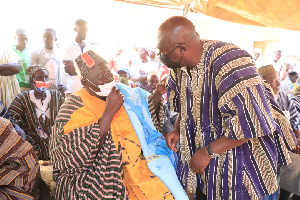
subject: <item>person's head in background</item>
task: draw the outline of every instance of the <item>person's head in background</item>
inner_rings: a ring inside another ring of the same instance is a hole
[[[125,69],[121,69],[117,71],[117,72],[119,76],[119,82],[124,84],[127,85],[128,85],[128,83],[130,76],[129,70],[126,68]]]
[[[274,56],[274,60],[272,60],[276,63],[280,60],[282,55],[282,51],[281,50],[277,50],[276,52],[275,50]]]
[[[15,37],[14,37],[17,43],[16,45],[16,49],[20,51],[23,51],[25,48],[26,50],[26,47],[28,42],[28,38],[25,30],[21,28],[18,28],[15,33]]]
[[[40,97],[44,96],[46,91],[49,87],[49,81],[48,74],[45,68],[41,66],[37,65],[32,65],[34,66],[31,66],[26,69],[30,77],[30,85],[32,90],[33,88],[36,97]]]
[[[273,66],[274,65],[266,65],[259,68],[258,67],[258,71],[266,82],[270,84],[271,88],[272,88],[275,95],[278,95],[280,91],[280,79],[278,75]]]
[[[261,52],[260,48],[254,48],[254,58],[253,58],[256,62],[260,56],[261,58]]]
[[[44,30],[43,39],[44,44],[47,49],[52,49],[54,45],[55,42],[57,41],[56,32],[53,28],[48,28]]]
[[[81,43],[86,39],[88,30],[87,23],[86,21],[82,19],[78,19],[77,21],[76,19],[74,31],[77,33],[76,38],[76,42]]]
[[[299,76],[297,72],[293,71],[290,71],[289,73],[289,77],[293,84],[294,83],[297,81],[297,80]]]
[[[158,83],[159,83],[159,79],[158,74],[156,71],[150,71],[147,76],[147,80],[149,88],[148,92],[149,91],[151,93],[155,90]]]
[[[149,54],[149,53],[147,49],[143,47],[140,47],[138,53],[139,51],[139,55],[143,63],[144,62],[148,62],[147,56],[148,58]]]

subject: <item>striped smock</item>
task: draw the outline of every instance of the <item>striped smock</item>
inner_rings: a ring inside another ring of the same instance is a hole
[[[180,140],[179,163],[177,169],[178,177],[189,195],[195,193],[197,185],[207,196],[208,200],[227,199],[245,200],[250,199],[261,199],[266,195],[272,194],[277,190],[276,173],[278,163],[285,165],[290,162],[288,151],[295,147],[295,139],[292,135],[291,128],[283,113],[279,108],[272,95],[257,72],[254,61],[248,53],[235,45],[217,41],[208,41],[203,41],[203,53],[199,64],[188,71],[186,67],[170,71],[167,87],[168,102],[171,110],[180,113],[181,117],[180,126]],[[224,152],[217,158],[211,160],[203,175],[196,174],[189,169],[189,162],[195,151],[223,136],[234,140],[251,139],[242,145]]]

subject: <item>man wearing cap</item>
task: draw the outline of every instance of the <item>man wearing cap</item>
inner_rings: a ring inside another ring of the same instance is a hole
[[[287,78],[283,81],[282,80],[281,87],[281,91],[282,91],[286,94],[291,94],[289,93],[294,92],[297,86],[296,85],[297,78],[299,77],[298,73],[295,71],[290,71]]]
[[[45,68],[37,65],[35,66],[31,66],[27,69],[30,79],[31,88],[35,88],[33,90],[25,91],[17,95],[8,109],[11,116],[11,120],[16,124],[18,124],[20,128],[24,130],[27,141],[33,146],[39,160],[47,161],[50,159],[49,154],[49,140],[51,129],[54,123],[54,121],[62,103],[63,103],[64,99],[60,92],[56,90],[48,90],[49,86],[49,81],[48,74]]]
[[[274,98],[277,102],[280,107],[276,109],[281,109],[284,114],[289,121],[294,133],[296,137],[300,137],[300,128],[299,119],[300,115],[293,101],[290,100],[288,96],[283,93],[280,89],[280,79],[277,73],[272,65],[266,65],[258,69],[258,71],[262,76],[267,83],[270,84],[274,94]],[[280,199],[287,199],[282,196],[289,196],[289,192],[295,193],[296,195],[300,195],[300,165],[299,167],[300,160],[298,143],[294,151],[296,153],[290,152],[290,156],[292,161],[292,164],[285,166],[280,167],[280,188],[281,186],[280,195]]]
[[[165,87],[162,83],[150,99],[150,94],[140,88],[132,88],[119,83],[115,83],[113,77],[106,60],[91,50],[82,54],[75,59],[77,74],[81,77],[82,89],[70,95],[62,106],[56,119],[50,142],[51,160],[57,170],[56,176],[57,180],[56,188],[54,192],[54,199],[175,199],[186,200],[187,197],[178,180],[172,164],[172,152],[167,147],[163,136],[155,130],[151,117],[149,109],[151,103],[158,106]],[[154,102],[148,102],[151,98]]]

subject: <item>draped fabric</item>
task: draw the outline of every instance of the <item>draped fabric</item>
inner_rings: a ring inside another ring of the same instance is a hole
[[[263,1],[255,0],[245,0],[241,1],[231,0],[115,0],[129,3],[133,3],[143,5],[153,6],[166,8],[183,10],[183,12],[190,11],[204,14],[211,17],[235,23],[258,26],[267,27],[280,28],[299,31],[300,29],[299,21],[300,19],[300,3],[296,0],[283,1],[281,0],[267,0]]]
[[[0,117],[0,181],[0,200],[22,199],[27,200],[32,200],[35,198],[30,194],[36,186],[39,175],[38,171],[39,167],[35,153],[32,147],[29,143],[25,141],[17,134],[9,120],[4,118]]]
[[[176,173],[189,194],[195,193],[197,185],[206,194],[209,200],[216,199],[260,199],[264,196],[274,193],[277,189],[276,175],[277,163],[285,165],[290,163],[289,151],[295,148],[295,140],[290,125],[275,101],[270,90],[266,86],[256,70],[254,62],[249,54],[235,45],[217,41],[207,41],[203,42],[203,52],[199,64],[188,72],[186,67],[171,71],[167,87],[167,93],[170,109],[181,114],[180,127],[180,139],[179,164]],[[189,161],[196,150],[223,136],[233,140],[250,139],[242,145],[222,153],[219,157],[211,160],[203,175],[196,174],[189,169]]]
[[[168,188],[163,180],[149,169],[148,164],[151,155],[145,154],[143,147],[143,136],[143,129],[137,133],[136,126],[137,122],[133,123],[125,108],[125,103],[115,115],[112,122],[111,127],[105,140],[103,147],[99,148],[99,143],[100,131],[99,122],[105,109],[106,102],[96,97],[92,96],[83,89],[69,96],[63,105],[56,120],[54,130],[51,139],[51,159],[56,169],[56,175],[57,183],[53,198],[58,199],[138,199],[174,199],[173,195]],[[147,96],[143,96],[144,100],[140,98],[133,98],[137,101],[147,101],[146,110],[148,107]],[[151,117],[148,110],[148,121],[153,129],[155,125],[151,124]],[[178,183],[183,191],[174,171],[173,177]],[[152,160],[160,160],[153,156]],[[160,152],[164,152],[162,148]]]
[[[54,125],[54,121],[62,104],[64,100],[63,96],[58,91],[54,90],[47,91],[47,97],[50,100],[47,105],[47,110],[48,116],[45,116],[45,121],[41,114],[38,118],[37,112],[39,111],[34,101],[33,103],[30,96],[33,95],[33,90],[30,91],[25,91],[17,95],[8,110],[11,116],[12,121],[20,126],[24,131],[26,136],[26,140],[34,147],[34,150],[39,152],[39,160],[49,160],[49,139],[51,131],[52,126]]]

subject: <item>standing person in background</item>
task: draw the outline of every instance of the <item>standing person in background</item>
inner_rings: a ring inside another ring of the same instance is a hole
[[[271,62],[273,66],[277,72],[280,72],[282,67],[282,61],[281,56],[282,58],[282,51],[280,50],[278,50],[274,52],[273,59],[272,58]]]
[[[6,108],[8,108],[13,100],[20,92],[20,88],[16,76],[20,71],[21,65],[21,61],[17,54],[11,49],[7,49],[9,50],[0,50],[0,100]]]
[[[45,68],[48,74],[50,85],[49,90],[55,89],[62,90],[61,86],[60,85],[60,76],[59,72],[60,70],[61,58],[59,49],[54,44],[57,39],[55,30],[51,28],[48,28],[44,30],[43,39],[44,45],[43,47],[32,52],[31,56],[30,65],[37,65],[41,66]]]
[[[206,195],[208,200],[227,199],[261,199],[265,196],[275,193],[278,188],[276,177],[277,164],[288,165],[291,161],[288,151],[295,149],[295,139],[285,116],[272,107],[275,105],[270,92],[266,87],[262,79],[256,70],[255,63],[249,53],[233,44],[210,40],[201,40],[192,22],[181,16],[174,16],[162,23],[158,30],[158,46],[161,62],[171,69],[167,84],[167,90],[168,102],[171,109],[179,113],[174,130],[168,133],[166,140],[169,147],[174,151],[178,150],[179,160],[177,168],[177,175],[191,199],[201,199],[201,190]],[[180,148],[176,150],[175,146],[180,139]]]
[[[17,77],[20,88],[21,92],[22,91],[30,90],[30,83],[29,76],[26,70],[29,65],[30,60],[30,56],[29,52],[27,48],[28,38],[25,30],[21,28],[20,28],[16,30],[15,37],[17,44],[15,45],[13,45],[13,49],[18,55],[22,62],[22,65],[20,71],[16,76]]]
[[[62,69],[61,73],[65,75],[61,76],[63,77],[63,81],[66,85],[67,90],[65,92],[67,96],[83,88],[83,87],[80,81],[80,77],[76,74],[74,63],[76,58],[82,53],[87,51],[91,49],[91,48],[85,41],[87,36],[88,30],[87,22],[86,21],[82,19],[78,19],[77,21],[76,19],[74,31],[76,32],[76,37],[72,44],[68,45],[65,49],[63,53],[63,58],[64,70]]]

